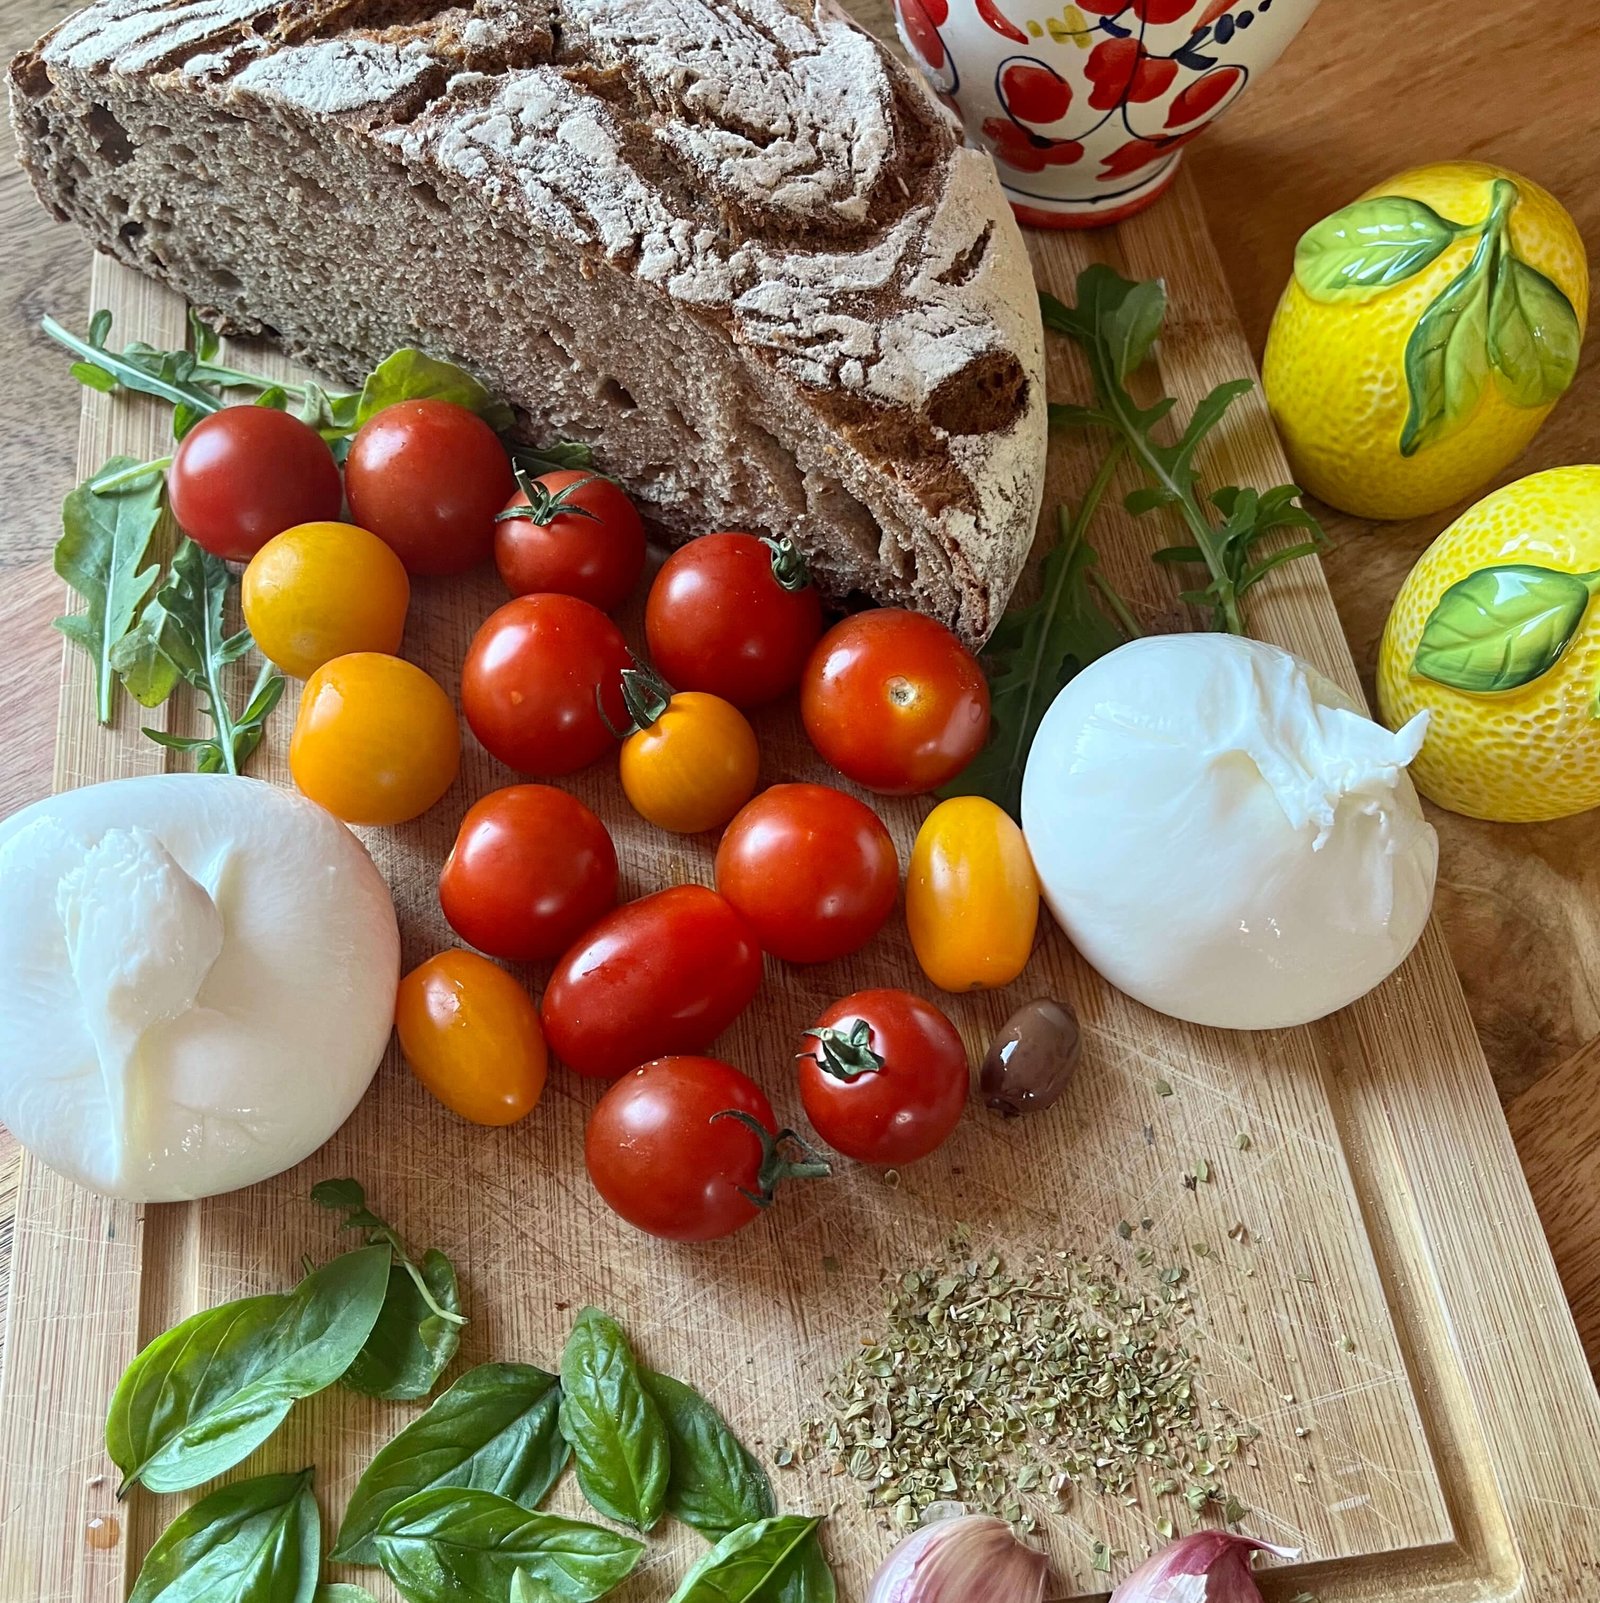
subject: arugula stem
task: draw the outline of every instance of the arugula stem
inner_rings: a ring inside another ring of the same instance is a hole
[[[1227,633],[1238,635],[1246,633],[1235,583],[1227,571],[1215,528],[1195,500],[1191,489],[1168,472],[1151,446],[1150,436],[1128,414],[1125,402],[1129,399],[1123,387],[1098,371],[1096,362],[1096,378],[1101,406],[1148,477],[1171,496],[1204,559],[1215,585],[1215,600]]]
[[[165,473],[172,463],[173,457],[167,456],[140,463],[107,476],[96,475],[86,482],[91,490],[97,494],[119,491],[129,485],[149,476]]]
[[[86,363],[107,373],[126,388],[162,398],[176,405],[187,405],[204,414],[222,410],[223,403],[219,398],[193,383],[177,383],[155,377],[133,362],[108,349],[96,346],[73,334],[48,315],[40,319],[43,331]]]
[[[1124,600],[1105,578],[1096,564],[1087,570],[1088,579],[1129,639],[1142,638],[1144,633]]]

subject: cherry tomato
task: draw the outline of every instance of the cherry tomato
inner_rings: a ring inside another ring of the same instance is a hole
[[[203,548],[228,560],[247,561],[273,536],[297,524],[338,519],[344,499],[339,472],[328,445],[315,430],[282,410],[252,405],[230,405],[196,423],[179,444],[168,472],[168,488],[173,518]]]
[[[785,1157],[784,1149],[795,1142],[791,1132],[779,1131],[768,1098],[747,1075],[720,1060],[697,1056],[669,1056],[639,1066],[609,1088],[592,1113],[585,1137],[586,1166],[599,1193],[616,1213],[640,1230],[673,1241],[704,1241],[728,1236],[756,1218],[782,1179],[826,1175],[828,1166],[807,1151],[796,1161]]]
[[[959,773],[982,748],[989,734],[989,689],[980,665],[946,626],[924,615],[900,609],[876,609],[847,617],[819,641],[806,667],[801,687],[801,710],[805,729],[817,751],[836,769],[863,786],[886,794],[915,794],[933,790]]]
[[[273,537],[252,558],[242,578],[240,597],[244,619],[262,653],[287,674],[303,679],[334,657],[365,651],[393,654],[399,651],[409,599],[409,583],[402,563],[388,546],[366,530],[341,522],[315,522],[295,526]]]
[[[665,677],[680,688],[712,692],[744,709],[768,702],[794,688],[822,629],[821,603],[798,550],[788,540],[768,541],[744,532],[727,532],[697,537],[671,555],[657,574],[648,597],[645,622],[650,654]]]
[[[759,761],[756,735],[741,712],[721,697],[701,692],[674,692],[651,671],[632,667],[623,673],[623,693],[635,730],[623,743],[618,769],[623,790],[639,815],[660,828],[677,833],[693,833],[725,825],[755,791]]]
[[[463,572],[488,558],[494,545],[495,517],[516,488],[509,458],[492,428],[474,413],[454,403],[428,398],[400,402],[380,410],[363,425],[352,440],[345,467],[345,487],[354,520],[390,545],[412,575],[442,575]]]
[[[447,920],[462,938],[483,952],[512,961],[547,961],[557,956],[616,904],[617,860],[612,840],[601,820],[577,798],[547,785],[517,785],[499,789],[482,798],[466,813],[439,880],[440,905]]]
[[[289,764],[293,779],[302,792],[348,824],[393,825],[414,818],[438,801],[457,776],[460,754],[460,737],[455,710],[445,692],[428,674],[401,658],[364,651],[336,658],[318,668],[305,683],[290,743]]]
[[[756,995],[762,976],[761,952],[746,922],[722,896],[700,885],[681,885],[626,903],[601,919],[559,960],[545,991],[540,1009],[547,1037],[556,1055],[579,1075],[612,1078],[653,1057],[703,1049],[732,1024]]]
[[[417,1079],[445,1106],[474,1124],[504,1126],[523,1118],[540,1100],[547,1073],[547,1054],[536,1007],[526,990],[506,971],[475,953],[452,949],[434,956],[402,978],[397,995],[396,1022],[401,1048]]]
[[[865,804],[841,791],[822,785],[795,783],[772,786],[745,805],[723,836],[715,859],[718,890],[745,916],[764,950],[793,963],[820,963],[858,950],[878,931],[894,907],[898,888],[898,862],[893,842],[883,823]]]
[[[522,774],[557,776],[580,770],[614,748],[627,716],[622,697],[622,672],[633,662],[621,633],[606,615],[585,601],[556,593],[518,597],[493,612],[474,636],[464,664],[461,686],[462,706],[472,731],[491,754]]]
[[[494,557],[502,580],[513,595],[553,591],[578,597],[609,613],[629,597],[642,574],[647,553],[643,524],[631,500],[614,481],[591,471],[555,471],[533,481],[534,497],[519,487],[495,522]]]
[[[820,1136],[844,1155],[869,1164],[899,1165],[925,1157],[946,1140],[961,1118],[970,1085],[965,1046],[951,1021],[934,1005],[902,990],[874,989],[856,993],[829,1007],[803,1039],[798,1064],[799,1087],[806,1114]]]
[[[1038,916],[1041,887],[1021,829],[1000,807],[982,797],[952,797],[936,806],[924,821],[913,844],[906,884],[906,922],[915,954],[927,978],[946,991],[1004,987],[1019,976],[1031,956]]]

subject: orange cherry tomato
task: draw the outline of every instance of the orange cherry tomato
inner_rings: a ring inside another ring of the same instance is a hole
[[[503,1126],[520,1120],[538,1103],[546,1081],[548,1055],[535,1003],[513,976],[488,959],[464,950],[445,950],[405,975],[397,993],[396,1024],[402,1051],[417,1079],[443,1104],[473,1124]]]
[[[289,751],[290,772],[301,791],[346,823],[390,826],[418,816],[440,799],[456,778],[460,756],[460,736],[455,710],[442,688],[419,667],[393,656],[364,651],[336,658],[316,670],[304,686]]]
[[[906,882],[906,922],[915,954],[928,979],[946,991],[997,988],[1011,983],[1024,969],[1033,949],[1040,899],[1040,885],[1022,830],[1000,807],[982,797],[952,797],[936,806],[922,824],[913,846]]]
[[[982,748],[989,734],[990,702],[987,681],[977,661],[946,626],[929,617],[902,609],[882,608],[848,616],[817,642],[801,681],[801,716],[808,736],[821,756],[847,777],[872,790],[889,794],[917,794],[935,789],[958,774]]]
[[[243,617],[262,653],[288,675],[304,679],[333,658],[357,652],[397,653],[402,639],[410,588],[404,565],[390,547],[371,533],[347,522],[316,522],[297,525],[273,537],[253,556],[240,582]]]
[[[754,793],[760,761],[756,737],[747,719],[731,702],[709,692],[674,692],[651,671],[635,667],[622,673],[624,701],[636,727],[619,752],[619,775],[624,792],[639,815],[660,828],[677,833],[694,833],[724,826]]]

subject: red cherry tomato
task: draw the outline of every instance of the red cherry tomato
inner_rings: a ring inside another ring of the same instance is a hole
[[[626,643],[613,622],[591,604],[568,595],[544,594],[516,598],[493,612],[476,633],[465,659],[461,683],[462,707],[472,731],[491,754],[522,774],[557,776],[580,770],[617,746],[618,734],[629,722],[622,694],[622,671],[633,664]]]
[[[410,574],[443,575],[464,572],[489,557],[494,541],[494,518],[516,488],[509,458],[493,430],[478,415],[461,406],[434,398],[399,402],[376,413],[355,435],[345,464],[345,484],[354,522],[378,535],[396,551]]]
[[[799,1088],[806,1114],[819,1135],[838,1151],[861,1162],[890,1165],[906,1164],[928,1155],[946,1140],[960,1120],[969,1089],[969,1067],[964,1045],[952,1022],[934,1005],[903,990],[876,989],[857,992],[828,1008],[803,1038],[798,1063]]]
[[[248,561],[268,540],[296,524],[338,520],[344,502],[338,468],[327,445],[316,431],[287,413],[270,407],[234,405],[206,417],[192,427],[177,448],[167,478],[173,518],[201,547],[227,560]]]
[[[746,532],[727,532],[697,537],[671,555],[657,574],[648,598],[645,623],[650,654],[665,679],[680,689],[712,692],[744,709],[770,701],[794,688],[822,629],[821,603],[798,551],[787,540],[770,543]]]
[[[898,886],[898,862],[893,842],[883,823],[865,804],[841,791],[822,785],[796,783],[775,785],[754,798],[732,819],[715,857],[717,887],[748,921],[764,950],[793,963],[820,963],[856,951],[878,931],[894,907]]]
[[[990,709],[988,683],[978,662],[945,625],[923,615],[900,609],[878,609],[855,614],[835,626],[818,644],[805,669],[801,691],[802,720],[814,747],[832,766],[861,785],[886,794],[916,794],[933,790],[959,773],[983,747],[989,732]]]
[[[545,961],[557,957],[616,903],[617,859],[612,840],[601,820],[575,796],[545,785],[514,785],[487,794],[466,813],[440,877],[439,894],[444,916],[460,936],[480,951],[511,961]]]
[[[627,599],[641,576],[647,554],[644,527],[632,502],[616,483],[591,471],[556,471],[534,480],[534,501],[519,487],[495,522],[494,555],[501,578],[513,596],[551,591],[578,597],[609,613]],[[523,508],[527,515],[509,516]]]
[[[720,1060],[697,1056],[669,1056],[642,1065],[614,1084],[596,1105],[585,1134],[585,1164],[598,1191],[612,1209],[637,1229],[674,1241],[705,1241],[730,1235],[755,1219],[781,1179],[825,1175],[828,1167],[807,1153],[800,1162],[786,1162],[780,1155],[791,1134],[779,1131],[767,1096],[747,1075]]]
[[[755,996],[762,976],[761,952],[747,923],[723,897],[704,886],[683,884],[623,905],[601,919],[557,962],[540,1008],[549,1044],[557,1056],[580,1075],[613,1078],[647,1060],[664,1055],[702,1050],[729,1027]]]

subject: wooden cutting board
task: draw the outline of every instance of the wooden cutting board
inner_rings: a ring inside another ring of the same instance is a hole
[[[22,1178],[0,1423],[0,1598],[6,1603],[115,1603],[180,1500],[139,1493],[119,1507],[100,1431],[114,1381],[142,1343],[203,1305],[291,1284],[302,1253],[328,1253],[329,1221],[305,1199],[315,1179],[351,1173],[415,1245],[439,1244],[462,1268],[471,1319],[456,1370],[489,1357],[554,1365],[574,1309],[591,1301],[622,1317],[647,1362],[699,1383],[765,1458],[790,1438],[834,1370],[881,1322],[880,1276],[929,1259],[962,1222],[980,1249],[1101,1254],[1141,1278],[1117,1222],[1150,1218],[1159,1262],[1186,1265],[1204,1391],[1262,1431],[1253,1459],[1226,1476],[1253,1533],[1306,1553],[1266,1581],[1269,1598],[1570,1601],[1600,1594],[1600,1402],[1596,1396],[1456,981],[1436,930],[1385,987],[1318,1027],[1251,1036],[1190,1028],[1147,1011],[1102,984],[1052,928],[1020,981],[1003,994],[947,1001],[975,1057],[1010,1008],[1036,993],[1071,997],[1085,1026],[1084,1062],[1074,1091],[1047,1116],[1001,1124],[977,1106],[945,1150],[890,1182],[849,1164],[728,1242],[686,1249],[634,1235],[600,1204],[583,1175],[580,1132],[597,1088],[557,1071],[537,1112],[508,1132],[471,1128],[428,1099],[393,1053],[355,1117],[313,1160],[251,1191],[195,1204],[142,1208],[89,1196],[28,1161]],[[1039,283],[1063,296],[1091,258],[1167,282],[1173,308],[1158,353],[1160,382],[1185,411],[1215,383],[1252,370],[1192,188],[1183,179],[1155,210],[1109,234],[1031,237]],[[833,998],[870,983],[926,989],[897,920],[859,956],[815,970],[770,965],[765,993],[719,1048],[765,1081],[782,1116],[798,1115],[787,1072],[795,1032]],[[423,820],[365,836],[395,893],[410,965],[451,940],[434,902],[435,875],[466,805],[510,776],[470,741],[459,784]],[[314,1464],[330,1531],[361,1467],[414,1411],[333,1390],[300,1406],[246,1472]],[[1046,1521],[1059,1598],[1098,1595],[1154,1543],[1161,1514],[1191,1528],[1188,1510],[1145,1493],[1130,1503],[1079,1491]],[[65,654],[55,782],[59,789],[166,767],[125,698],[112,729],[95,725],[87,660]],[[815,1461],[772,1473],[783,1505],[825,1512],[842,1598],[855,1603],[892,1538],[849,1481]],[[1321,572],[1300,561],[1252,596],[1252,627],[1360,691]],[[627,895],[711,874],[712,840],[664,837],[632,816],[606,763],[571,782],[615,831]],[[467,639],[502,595],[492,574],[417,586],[405,651],[453,691]],[[1105,512],[1094,535],[1116,584],[1156,627],[1184,625],[1148,552],[1168,539],[1159,523]],[[86,474],[116,451],[149,458],[169,448],[165,409],[86,391],[80,465]],[[99,259],[92,300],[114,310],[118,338],[181,344],[185,309],[176,297]],[[1270,486],[1288,475],[1258,395],[1236,407],[1207,461],[1211,482]],[[825,777],[786,706],[760,719],[765,781]],[[618,1603],[665,1598],[701,1542],[668,1524]],[[1065,438],[1054,443],[1044,529],[1092,470],[1094,446]],[[283,783],[292,704],[278,714],[253,771]],[[1060,342],[1051,342],[1051,394],[1084,398],[1085,378]],[[925,803],[882,807],[904,856]],[[182,701],[156,715],[177,733],[197,727]],[[1096,1542],[1118,1552],[1109,1577],[1090,1562]],[[1190,1190],[1181,1177],[1204,1157],[1213,1178]],[[582,1512],[569,1477],[553,1506]]]

